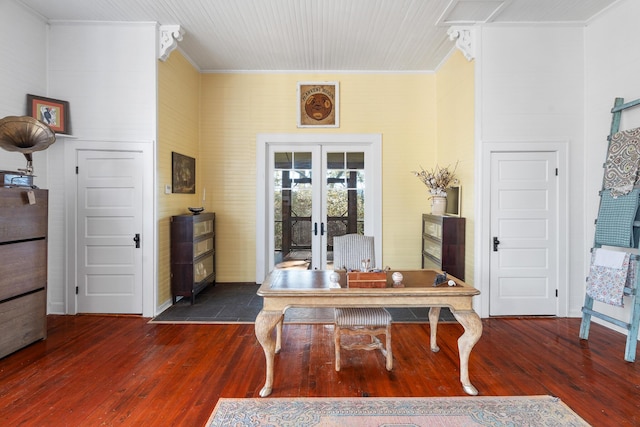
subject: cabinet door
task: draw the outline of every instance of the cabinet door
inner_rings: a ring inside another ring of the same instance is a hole
[[[423,254],[423,269],[442,269],[442,266],[440,262],[435,260],[428,256]]]
[[[440,241],[436,241],[432,240],[426,235],[423,239],[423,250],[425,253],[438,260],[442,259],[442,245]]]
[[[442,223],[439,221],[435,222],[432,217],[426,216],[423,219],[423,227],[424,233],[430,236],[435,239],[442,239]]]
[[[200,221],[193,223],[193,235],[195,239],[202,236],[213,232],[213,219],[210,220]]]
[[[194,258],[198,257],[209,251],[213,250],[213,239],[212,237],[207,239],[195,242],[194,245],[193,254],[194,252]]]
[[[211,275],[214,271],[213,266],[214,265],[213,258],[213,253],[194,263],[194,282],[197,283],[201,282]]]

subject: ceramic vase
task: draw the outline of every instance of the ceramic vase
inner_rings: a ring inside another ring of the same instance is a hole
[[[432,196],[431,201],[431,213],[434,215],[443,215],[445,214],[446,206],[446,197],[442,196]]]

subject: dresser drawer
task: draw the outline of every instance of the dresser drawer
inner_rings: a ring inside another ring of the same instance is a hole
[[[0,301],[2,301],[34,290],[45,288],[47,281],[47,241],[44,239],[39,240],[0,245],[0,288]]]
[[[3,357],[20,349],[25,346],[41,339],[46,338],[46,292],[43,290],[37,292],[28,294],[2,303],[0,303],[0,357]]]
[[[16,188],[3,188],[2,195],[0,198],[0,242],[9,242],[17,240],[24,240],[44,237],[47,235],[48,219],[48,190]],[[33,191],[34,204],[29,203],[28,192]]]

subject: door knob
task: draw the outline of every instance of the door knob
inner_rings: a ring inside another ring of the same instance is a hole
[[[493,237],[493,251],[496,252],[498,251],[498,246],[500,243],[498,237]]]
[[[135,248],[140,248],[140,234],[138,233],[134,236],[133,240],[135,243]]]

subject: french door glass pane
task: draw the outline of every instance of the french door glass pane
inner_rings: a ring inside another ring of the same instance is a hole
[[[326,220],[328,233],[327,240],[328,252],[332,252],[333,244],[333,237],[353,233],[364,234],[364,191],[365,187],[364,152],[327,153],[326,177],[327,185],[327,216]]]
[[[312,152],[276,152],[274,156],[274,192],[273,196],[274,204],[274,246],[276,267],[284,267],[307,268],[311,259],[312,239],[311,219],[312,215]]]

